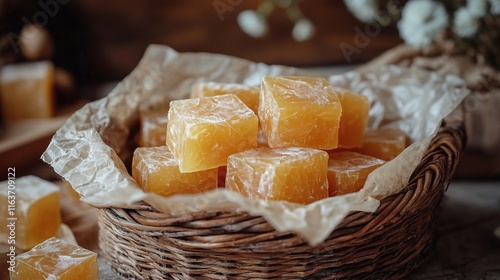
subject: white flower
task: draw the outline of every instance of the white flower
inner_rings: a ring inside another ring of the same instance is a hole
[[[344,0],[344,2],[351,13],[353,13],[356,18],[363,22],[368,22],[377,18],[378,12],[378,0]]]
[[[490,9],[491,14],[495,15],[499,15],[500,13],[500,0],[489,0],[491,6]]]
[[[308,20],[304,18],[296,22],[293,28],[292,33],[293,38],[297,41],[304,41],[309,39],[314,35],[315,29],[313,24]]]
[[[398,28],[401,36],[407,44],[417,48],[424,48],[430,45],[435,36],[448,25],[448,16],[442,3],[429,0],[412,0],[404,6],[402,13],[402,18],[398,23]]]
[[[456,11],[454,15],[453,24],[454,31],[459,36],[463,38],[469,38],[473,37],[476,33],[479,26],[479,20],[471,14],[470,10],[465,7],[462,7]]]
[[[477,18],[481,18],[485,16],[487,8],[487,0],[468,0],[467,3],[467,8],[472,16],[476,17]]]
[[[245,10],[239,14],[237,19],[240,27],[246,34],[252,37],[260,37],[264,36],[267,32],[268,28],[266,19],[264,15],[255,11],[251,10]]]

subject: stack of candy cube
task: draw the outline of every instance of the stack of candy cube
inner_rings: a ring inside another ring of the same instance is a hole
[[[329,197],[359,191],[363,186],[368,175],[374,170],[401,153],[406,148],[406,135],[398,130],[389,129],[367,130],[370,107],[368,97],[345,90],[334,90],[326,78],[288,76],[278,77],[265,76],[259,88],[238,84],[207,82],[193,85],[190,99],[171,101],[156,118],[161,118],[162,126],[151,126],[156,121],[149,119],[147,124],[141,119],[141,143],[134,153],[132,168],[132,176],[143,190],[164,196],[200,193],[221,187],[238,192],[247,197],[268,200],[277,200],[305,204]],[[153,136],[149,138],[142,136],[148,134]],[[155,134],[148,131],[156,129]]]

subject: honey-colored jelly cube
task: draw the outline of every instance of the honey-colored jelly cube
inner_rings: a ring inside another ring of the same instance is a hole
[[[249,108],[253,110],[256,115],[258,113],[259,99],[260,89],[257,87],[253,87],[241,84],[227,83],[205,82],[207,83],[199,83],[194,85],[191,92],[191,98],[209,97],[214,96],[226,94],[234,94],[244,102]]]
[[[335,149],[338,144],[339,123],[342,112],[341,104],[336,94],[325,78],[281,77],[263,77],[260,96],[259,114],[260,122],[268,140],[270,148],[295,146],[321,149]]]
[[[396,129],[392,129],[382,128],[384,129],[370,130],[366,132],[362,148],[353,150],[354,151],[388,161],[393,159],[399,155],[406,147],[406,134],[402,131]]]
[[[368,98],[362,95],[353,93],[348,91],[339,91],[337,94],[342,106],[342,115],[340,120],[339,133],[339,139],[338,146],[341,148],[357,148],[362,147],[366,128],[368,123],[370,104]]]
[[[0,226],[0,237],[4,240],[13,234],[12,230],[15,229],[15,243],[17,247],[23,250],[28,250],[40,243],[48,238],[56,236],[61,225],[60,204],[60,191],[58,186],[49,182],[34,176],[27,176],[5,181],[0,183],[0,224],[5,226]]]
[[[143,190],[147,192],[152,192],[164,196],[168,196],[176,194],[190,194],[199,193],[217,188],[217,168],[189,173],[181,173],[177,162],[167,146],[161,146],[157,147],[140,147],[135,150],[133,157],[132,172],[132,176]]]
[[[331,153],[328,166],[329,195],[332,196],[350,193],[358,191],[363,187],[367,177],[374,170],[386,162],[380,159],[349,151],[343,151],[341,152]]]
[[[51,62],[45,61],[44,62],[28,63],[9,65],[1,68],[0,73],[0,85],[1,101],[4,117],[7,122],[16,121],[33,118],[45,118],[54,116],[54,99],[53,84],[54,68]]]
[[[258,117],[238,97],[232,94],[218,96],[172,101],[168,112],[167,145],[170,149],[179,163],[180,171],[185,172],[191,172],[215,168],[226,165],[228,156],[235,153],[257,147]]]
[[[253,198],[258,198],[266,200],[281,200],[303,204],[307,204],[328,197],[328,186],[327,175],[328,155],[326,152],[314,149],[293,147],[272,149],[263,147],[242,152],[230,156],[228,161],[226,183],[226,188],[240,193],[245,196]]]
[[[11,280],[40,280],[44,279],[63,280],[75,279],[84,280],[95,280],[99,279],[97,259],[97,254],[91,251],[56,238],[51,238],[34,247],[29,251],[17,256],[17,262],[13,273],[11,273]]]
[[[139,147],[145,147],[162,146],[166,145],[167,116],[168,110],[168,105],[162,105],[164,106],[139,108],[140,125],[139,142]]]

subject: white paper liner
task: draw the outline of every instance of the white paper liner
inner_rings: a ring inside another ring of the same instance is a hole
[[[192,85],[201,81],[239,83],[254,86],[260,85],[263,76],[291,75],[322,76],[299,69],[281,66],[270,66],[228,56],[202,53],[179,53],[165,46],[152,45],[147,50],[143,58],[135,70],[112,90],[107,97],[88,104],[74,114],[57,132],[41,159],[47,162],[79,192],[85,202],[98,207],[122,206],[143,200],[164,213],[174,216],[196,211],[223,211],[244,212],[263,216],[277,231],[293,231],[310,244],[317,245],[327,238],[350,211],[374,212],[380,204],[379,199],[398,192],[406,185],[411,174],[420,161],[442,119],[454,110],[469,93],[462,81],[455,76],[443,76],[433,72],[389,66],[364,74],[354,72],[328,77],[334,87],[347,88],[368,96],[371,102],[369,128],[382,126],[398,128],[406,132],[414,143],[395,159],[373,172],[361,192],[325,199],[305,206],[292,203],[251,199],[243,197],[237,193],[221,189],[197,195],[179,195],[167,198],[143,192],[128,173],[121,159],[127,159],[134,150],[127,145],[131,128],[138,123],[138,108],[140,104],[164,102],[188,97]]]

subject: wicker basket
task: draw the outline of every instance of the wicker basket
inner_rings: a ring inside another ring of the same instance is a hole
[[[465,141],[463,122],[461,118],[447,118],[422,160],[412,175],[407,187],[399,193],[383,199],[376,213],[351,212],[333,233],[320,245],[311,247],[295,234],[275,231],[262,217],[245,214],[225,213],[193,213],[172,218],[144,203],[139,203],[121,208],[100,208],[100,248],[104,257],[116,272],[126,278],[145,279],[331,279],[345,278],[366,279],[393,279],[402,277],[421,264],[425,259],[433,241],[433,228],[437,207],[458,163]]]

